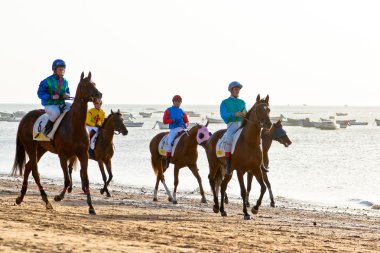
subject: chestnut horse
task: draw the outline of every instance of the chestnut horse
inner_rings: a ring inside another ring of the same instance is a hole
[[[198,182],[201,196],[202,196],[201,200],[202,204],[207,202],[205,197],[200,175],[199,176],[197,164],[198,153],[197,148],[199,143],[202,147],[209,138],[211,134],[207,128],[208,122],[205,126],[197,124],[190,129],[186,134],[182,136],[176,148],[173,156],[170,162],[174,164],[174,186],[173,197],[171,194],[165,182],[164,173],[166,171],[165,166],[165,161],[166,157],[160,155],[158,151],[158,147],[161,140],[169,132],[163,132],[156,135],[150,142],[151,162],[152,166],[157,178],[155,187],[153,200],[157,202],[157,193],[160,180],[164,186],[168,196],[168,200],[174,204],[177,204],[176,193],[179,180],[179,170],[184,167],[188,167],[196,178]]]
[[[246,189],[244,183],[244,174],[247,172],[251,172],[255,176],[261,187],[261,191],[260,196],[256,204],[252,209],[253,214],[257,214],[264,194],[266,190],[261,170],[261,166],[263,158],[260,145],[261,133],[261,128],[271,126],[269,115],[270,111],[269,106],[269,95],[265,99],[261,99],[259,94],[256,99],[256,102],[248,112],[241,126],[242,132],[238,141],[237,141],[235,150],[231,158],[231,171],[236,170],[241,191],[241,196],[243,200],[243,205],[244,219],[251,219],[247,211],[246,201]],[[214,204],[213,209],[215,213],[221,212],[221,216],[227,216],[227,213],[224,209],[224,201],[221,201],[220,208],[217,192],[220,186],[221,194],[221,200],[225,200],[225,193],[228,183],[231,179],[232,175],[225,175],[224,166],[225,168],[225,158],[218,158],[216,154],[216,147],[218,140],[222,137],[226,130],[220,130],[214,133],[206,144],[206,152],[210,168],[209,179],[214,198]]]
[[[54,198],[57,202],[63,199],[66,191],[70,184],[70,177],[68,171],[68,161],[70,157],[74,156],[78,157],[81,167],[81,173],[83,176],[83,184],[85,188],[87,197],[87,202],[90,214],[96,214],[94,207],[92,205],[87,168],[88,168],[88,154],[89,140],[85,125],[87,110],[87,103],[103,96],[95,87],[95,83],[91,81],[91,71],[85,79],[83,71],[76,92],[75,98],[70,111],[66,114],[56,132],[53,141],[33,141],[33,126],[38,117],[46,112],[43,110],[35,110],[31,111],[24,116],[19,125],[17,134],[15,159],[12,174],[16,175],[18,169],[21,176],[24,171],[24,178],[20,196],[16,200],[16,204],[21,204],[26,193],[28,184],[28,178],[31,171],[42,198],[46,205],[46,209],[52,209],[52,205],[48,201],[47,195],[41,184],[37,164],[41,157],[48,151],[58,154],[63,172],[64,176],[64,188],[62,192]],[[26,159],[26,152],[29,157],[29,161],[25,165]]]
[[[102,176],[104,183],[104,185],[100,192],[102,195],[105,191],[108,197],[112,197],[108,190],[108,186],[112,179],[113,178],[111,162],[114,152],[113,138],[114,134],[120,134],[120,133],[124,136],[128,134],[128,130],[124,124],[122,115],[119,109],[116,113],[111,110],[111,114],[106,118],[101,128],[98,136],[96,140],[94,151],[95,159],[98,163]],[[69,194],[72,190],[72,174],[73,166],[76,160],[76,157],[71,157],[69,165],[69,173],[71,180],[68,190]],[[108,173],[108,181],[104,168],[104,163]],[[82,184],[82,191],[84,188]],[[81,178],[82,180],[82,173]]]

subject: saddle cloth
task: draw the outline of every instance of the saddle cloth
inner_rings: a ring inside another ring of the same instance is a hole
[[[60,115],[54,123],[54,125],[50,133],[46,136],[44,135],[45,125],[47,124],[48,120],[48,116],[46,113],[42,115],[38,118],[34,124],[33,129],[33,140],[40,141],[49,141],[53,139],[54,135],[60,124],[63,118],[70,109],[70,107],[64,109],[63,113],[60,114]]]
[[[224,134],[218,141],[216,147],[216,154],[218,158],[221,157],[225,157],[225,153],[226,141],[225,142],[226,137],[226,133],[224,133]],[[241,134],[242,130],[242,128],[240,128],[234,135],[232,145],[231,154],[233,154],[236,146],[236,144]]]
[[[168,135],[165,135],[161,140],[158,147],[159,154],[166,157],[166,144],[168,141]],[[183,135],[187,134],[186,131],[183,131],[183,132],[179,134],[180,135],[176,137],[173,144],[172,153],[171,151],[173,157],[177,145]]]

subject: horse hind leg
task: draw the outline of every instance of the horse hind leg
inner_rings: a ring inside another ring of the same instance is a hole
[[[88,159],[87,150],[81,154],[78,158],[80,162],[81,167],[81,171],[82,185],[84,188],[85,193],[87,196],[87,203],[89,207],[89,214],[91,214],[95,215],[97,213],[96,212],[92,204],[92,201],[90,191],[88,175]]]
[[[246,199],[245,199],[247,207],[250,207],[249,198],[250,193],[252,185],[253,176],[255,176],[252,173],[248,172],[247,175],[247,188]]]
[[[243,200],[243,206],[244,220],[249,220],[250,218],[250,216],[247,211],[246,198],[246,189],[244,183],[244,172],[242,172],[238,171],[237,174],[238,179],[241,191],[241,196]]]
[[[107,177],[105,173],[103,162],[102,160],[98,160],[98,165],[102,175],[102,177],[104,184],[102,189],[100,189],[100,193],[103,195],[106,190],[107,186],[106,187]]]
[[[60,162],[61,166],[64,176],[64,187],[60,194],[55,196],[54,199],[56,201],[60,201],[64,199],[65,195],[67,190],[70,185],[70,181],[71,182],[69,173],[68,168],[68,158],[64,156],[60,156]]]
[[[202,181],[198,171],[199,171],[197,166],[196,164],[192,166],[189,166],[189,167],[191,171],[195,177],[197,179],[200,191],[201,197],[201,203],[207,203],[207,202],[204,191],[202,184]]]
[[[73,170],[76,159],[76,157],[73,157],[69,159],[69,164],[68,166],[69,170],[70,184],[67,191],[69,192],[67,193],[71,193],[73,188],[72,172]]]
[[[260,195],[255,206],[254,207],[253,206],[251,210],[253,214],[257,214],[262,201],[262,199],[266,191],[266,186],[264,182],[262,174],[260,168],[259,169],[254,171],[254,176],[255,174],[256,179],[260,185]]]
[[[43,201],[45,202],[46,208],[47,209],[53,209],[52,205],[51,204],[48,199],[47,195],[40,181],[40,177],[37,164],[32,170],[32,174],[35,181],[40,191],[41,196]],[[37,151],[37,163],[40,159],[46,152],[46,150],[39,146],[38,150]]]
[[[271,207],[275,207],[275,203],[274,198],[271,187],[271,185],[269,181],[268,176],[266,171],[262,171],[263,175],[263,179],[268,189],[270,197],[271,202],[270,205]]]

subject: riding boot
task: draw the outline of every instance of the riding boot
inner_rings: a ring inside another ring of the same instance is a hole
[[[49,120],[48,121],[45,127],[44,134],[46,136],[50,133],[53,128],[54,124],[55,123]]]
[[[92,138],[96,132],[96,131],[92,129],[89,134],[90,141]]]
[[[226,175],[230,175],[232,174],[231,171],[231,157],[226,157],[226,161],[225,172]]]

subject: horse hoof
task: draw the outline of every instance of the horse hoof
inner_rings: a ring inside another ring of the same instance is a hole
[[[219,208],[218,208],[214,206],[213,208],[213,212],[216,213],[220,212],[219,211]]]
[[[228,198],[227,200],[226,198],[224,201],[225,204],[228,204],[229,202]]]
[[[23,202],[22,201],[20,197],[17,197],[16,200],[16,204],[19,205]]]
[[[158,201],[157,197],[155,197],[154,196],[153,201],[157,202],[155,201]]]
[[[275,206],[275,202],[271,202],[270,205],[270,206],[274,208]]]
[[[258,213],[258,209],[257,209],[254,207],[252,207],[251,211],[253,214],[257,214]]]
[[[47,203],[46,205],[46,209],[49,210],[53,210],[53,205],[52,207],[51,203]]]
[[[107,197],[111,197],[111,194],[109,193],[107,193]]]
[[[178,204],[178,202],[176,200],[171,203],[175,204]]]
[[[247,207],[250,207],[250,203],[248,201],[246,204]]]
[[[202,196],[201,203],[207,203],[207,201],[205,197],[203,197]]]
[[[89,214],[92,215],[96,215],[95,209],[90,208],[89,210]]]
[[[58,195],[57,194],[54,198],[55,201],[58,202],[62,200],[60,196]]]
[[[227,213],[228,212],[224,211],[222,212],[221,213],[222,218],[223,217],[227,217]]]
[[[250,220],[251,219],[250,215],[244,215],[244,220]]]
[[[100,192],[102,195],[103,195],[105,191],[103,190],[105,189],[101,189]]]
[[[171,202],[173,202],[173,198],[172,197],[168,197],[168,201]]]
[[[71,187],[69,187],[67,191],[69,192],[67,193],[71,193],[73,188]]]

